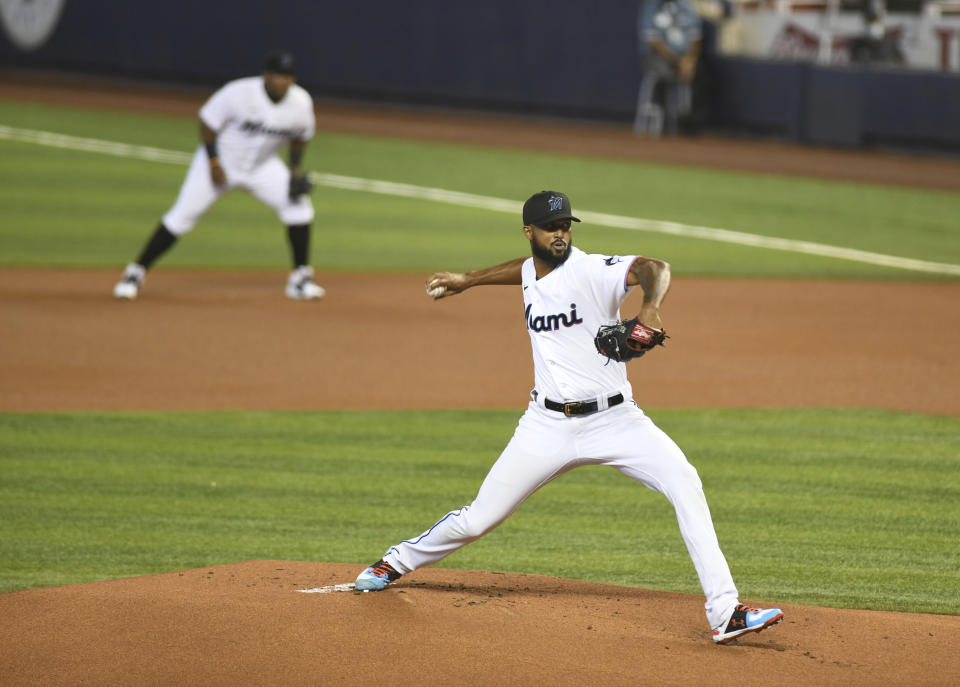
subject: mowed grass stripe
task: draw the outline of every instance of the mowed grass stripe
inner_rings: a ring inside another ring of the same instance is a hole
[[[195,413],[65,413],[0,415],[0,591],[111,578],[263,558],[367,564],[400,539],[417,535],[448,511],[470,502],[487,471],[512,434],[519,411],[300,412],[296,413],[226,411]],[[677,441],[700,472],[722,545],[743,597],[785,603],[960,614],[960,487],[955,478],[960,447],[960,419],[878,411],[804,409],[800,410],[651,410],[650,416]],[[517,571],[700,594],[695,574],[667,500],[608,468],[576,469],[536,493],[501,527],[442,562],[442,567]]]
[[[725,229],[619,215],[578,209],[577,215],[594,225],[647,232],[825,257],[906,270],[960,277],[960,265],[915,259],[792,239],[770,237]],[[514,200],[403,183],[326,173],[315,173],[310,176],[316,184],[341,189],[411,198],[518,215],[523,204]],[[80,151],[98,153],[156,162],[188,164],[193,154],[49,132],[0,125],[0,139],[4,139]]]

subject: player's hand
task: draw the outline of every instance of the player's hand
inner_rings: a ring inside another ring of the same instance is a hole
[[[226,185],[226,176],[222,166],[221,167],[218,161],[216,164],[211,163],[210,168],[210,175],[212,183],[218,187]]]
[[[650,327],[661,330],[663,329],[663,325],[658,308],[651,304],[644,304],[641,308],[636,318],[642,323]]]
[[[459,293],[466,289],[468,286],[466,275],[462,273],[446,272],[438,272],[429,276],[425,283],[426,293],[435,300]]]
[[[689,55],[682,57],[677,66],[678,75],[681,80],[687,82],[692,82],[695,76],[697,63],[695,58]]]

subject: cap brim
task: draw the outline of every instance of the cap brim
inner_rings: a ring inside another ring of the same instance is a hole
[[[552,214],[534,221],[527,222],[527,224],[537,226],[544,226],[544,225],[554,221],[568,219],[575,222],[580,222],[582,221],[578,218],[568,214]]]

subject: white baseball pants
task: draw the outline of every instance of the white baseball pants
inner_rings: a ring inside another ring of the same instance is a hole
[[[309,197],[304,193],[293,203],[288,196],[290,170],[276,155],[248,172],[231,166],[221,159],[227,181],[223,187],[215,187],[210,178],[209,162],[205,149],[200,145],[194,156],[175,203],[163,217],[162,222],[173,235],[181,236],[190,231],[207,211],[224,193],[235,188],[242,188],[275,211],[284,225],[298,225],[310,223],[314,217],[314,210]]]
[[[663,493],[674,507],[681,532],[706,597],[705,610],[711,628],[719,625],[738,601],[738,593],[717,539],[699,476],[677,445],[630,400],[621,405],[589,415],[569,418],[531,403],[519,422],[513,437],[487,475],[473,503],[447,514],[421,535],[391,547],[383,558],[399,572],[405,573],[440,560],[490,531],[502,522],[531,494],[568,470],[585,465],[603,465],[612,467],[651,489]]]

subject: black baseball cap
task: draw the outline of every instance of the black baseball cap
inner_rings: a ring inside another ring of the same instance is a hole
[[[281,74],[295,75],[295,62],[292,53],[285,51],[276,51],[267,55],[263,64],[263,71]]]
[[[570,199],[564,194],[560,192],[544,190],[533,195],[523,205],[523,222],[525,226],[530,225],[543,226],[553,221],[561,219],[569,219],[576,222],[581,221],[572,215]]]

